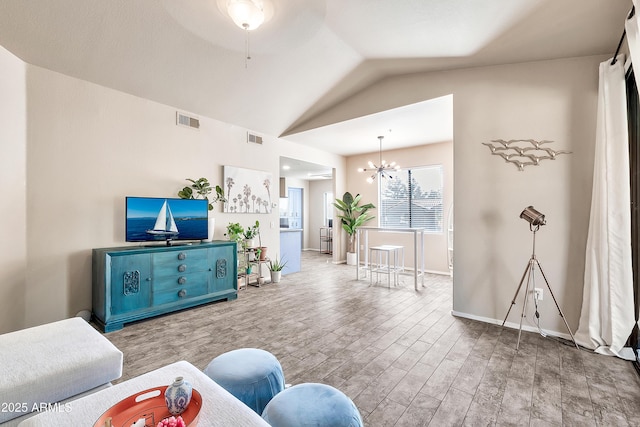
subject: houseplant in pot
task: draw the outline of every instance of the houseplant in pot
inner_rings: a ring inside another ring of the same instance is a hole
[[[258,247],[259,260],[261,261],[265,261],[266,257],[267,247],[262,245],[261,236],[259,227],[259,223],[257,220],[256,223],[258,226],[257,232],[258,242],[259,246]]]
[[[253,226],[249,226],[244,229],[243,235],[245,247],[252,248],[256,247],[254,239],[259,235],[259,229],[260,225],[257,219]]]
[[[240,224],[236,222],[237,223],[229,223],[226,227],[226,231],[225,235],[230,239],[228,240],[235,241],[239,245],[242,240],[243,240],[244,236],[244,228]]]
[[[226,202],[226,198],[224,196],[224,192],[221,186],[217,185],[213,188],[206,178],[203,177],[196,180],[188,178],[187,181],[191,182],[191,186],[186,186],[178,192],[178,197],[185,199],[202,199],[207,200],[209,213],[208,226],[208,237],[206,241],[212,241],[213,239],[215,226],[215,220],[211,215],[213,209],[213,205],[217,202]],[[215,190],[215,194],[213,197],[209,195]]]
[[[356,265],[356,255],[355,240],[357,228],[375,217],[366,212],[370,209],[375,209],[374,205],[370,203],[360,205],[361,195],[357,194],[354,198],[350,192],[345,192],[342,199],[337,198],[333,204],[342,214],[337,216],[341,221],[342,228],[348,233],[347,265]]]
[[[269,267],[271,279],[271,283],[279,283],[281,279],[282,270],[286,265],[288,261],[279,260],[276,254],[275,259],[269,261]]]

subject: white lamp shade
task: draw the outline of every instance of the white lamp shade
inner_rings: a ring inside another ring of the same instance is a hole
[[[257,3],[252,0],[229,0],[227,4],[227,10],[229,15],[237,26],[243,29],[249,30],[253,30],[259,27],[264,21],[265,17],[263,9],[259,7]]]

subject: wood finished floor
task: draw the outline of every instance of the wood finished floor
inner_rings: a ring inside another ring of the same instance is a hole
[[[640,379],[629,362],[576,349],[550,338],[524,332],[519,351],[514,351],[518,331],[451,316],[452,299],[451,280],[444,276],[429,275],[425,289],[418,293],[413,290],[412,278],[406,277],[399,287],[389,289],[384,285],[369,286],[369,281],[356,281],[354,266],[328,264],[329,256],[306,251],[303,255],[303,272],[286,276],[281,283],[241,290],[237,301],[216,303],[128,325],[123,330],[105,334],[124,354],[124,372],[122,381],[179,360],[187,360],[202,370],[213,357],[230,350],[245,347],[263,348],[277,356],[283,367],[287,383],[320,382],[339,388],[354,401],[360,411],[366,426],[561,426],[640,426]]]

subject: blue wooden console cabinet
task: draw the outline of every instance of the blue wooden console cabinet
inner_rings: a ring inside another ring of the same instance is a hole
[[[232,300],[237,298],[237,255],[235,241],[215,241],[210,243],[195,243],[191,245],[142,247],[138,246],[93,249],[93,276],[92,285],[93,319],[104,332],[111,332],[122,328],[126,323],[222,299]]]

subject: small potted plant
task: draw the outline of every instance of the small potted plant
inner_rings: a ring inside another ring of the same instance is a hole
[[[279,283],[281,279],[282,270],[286,265],[288,261],[279,260],[276,254],[275,259],[268,262],[271,278],[271,283]]]
[[[229,239],[238,243],[243,239],[245,230],[240,224],[236,222],[237,223],[229,223],[226,228],[227,232],[225,234]]]
[[[259,234],[259,225],[260,227],[259,221],[256,220],[255,224],[244,229],[243,235],[245,244],[245,247],[250,248],[254,248],[255,244],[254,240]]]
[[[258,225],[257,234],[259,244],[257,253],[258,253],[260,262],[261,261],[265,261],[266,257],[267,247],[262,245],[260,229],[259,228],[259,223],[260,222],[256,221],[257,227]]]
[[[213,209],[213,205],[217,202],[225,203],[224,191],[221,186],[217,185],[213,188],[206,178],[203,177],[196,180],[190,179],[185,179],[193,184],[186,186],[178,192],[178,196],[183,199],[202,199],[207,200],[209,213],[208,224],[208,237],[206,241],[212,241],[214,236],[215,224],[215,219],[211,216],[211,212]],[[215,189],[215,196],[210,200],[209,196]]]

